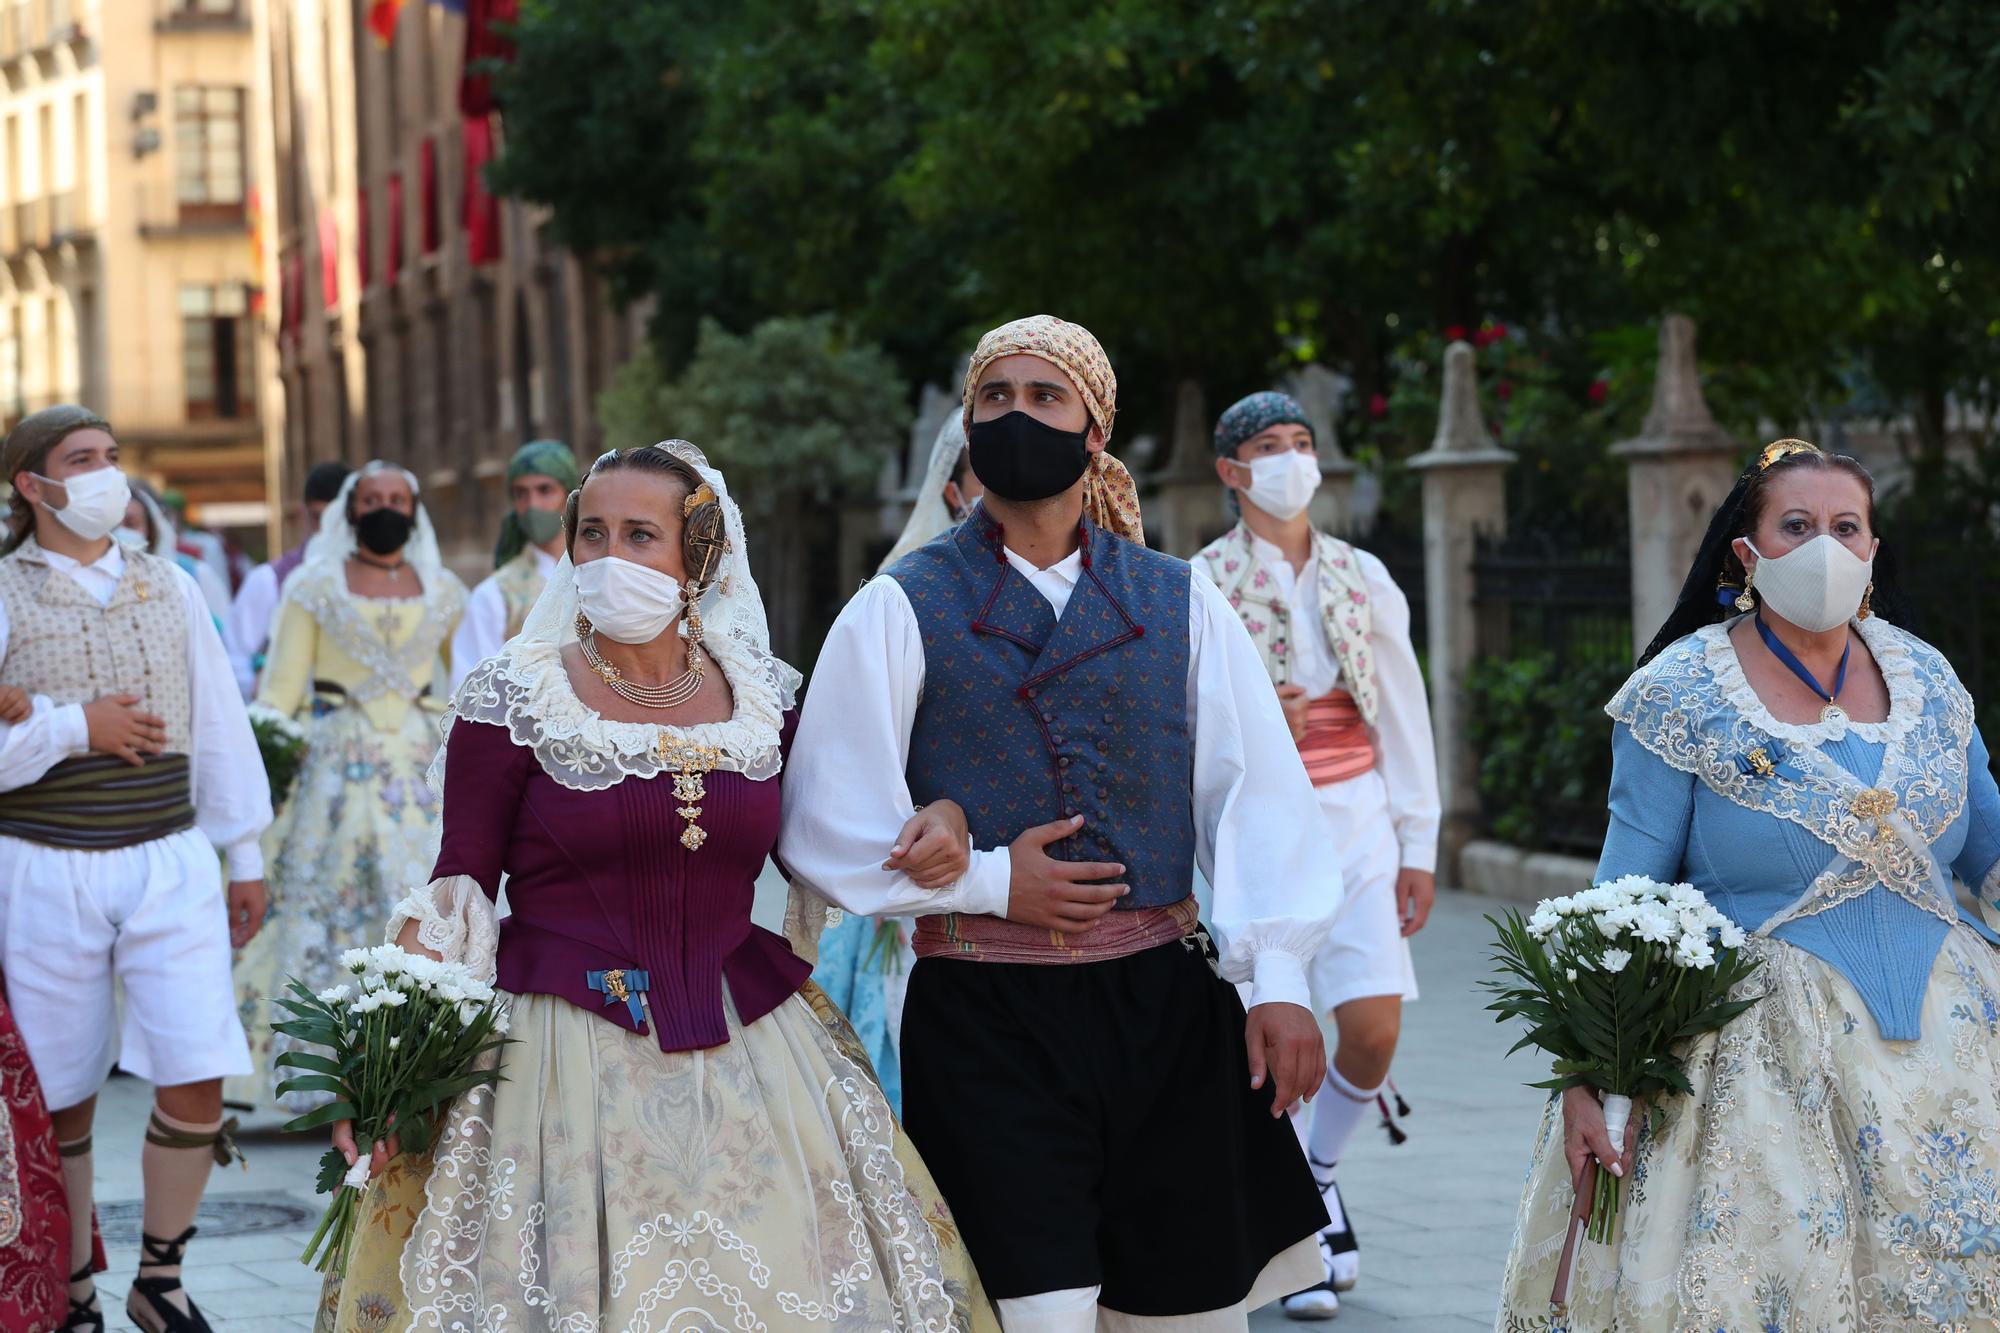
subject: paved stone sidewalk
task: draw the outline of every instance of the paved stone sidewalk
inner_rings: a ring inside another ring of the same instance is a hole
[[[1534,1075],[1528,1056],[1502,1061],[1506,1042],[1485,1013],[1475,982],[1487,972],[1485,911],[1496,910],[1490,900],[1447,891],[1415,954],[1423,999],[1408,1009],[1394,1077],[1413,1109],[1409,1143],[1393,1149],[1379,1131],[1363,1130],[1343,1172],[1343,1190],[1357,1221],[1363,1248],[1361,1285],[1346,1297],[1334,1333],[1464,1333],[1491,1326],[1497,1288],[1540,1099],[1520,1081]],[[319,1291],[318,1275],[297,1262],[321,1206],[311,1193],[320,1142],[293,1143],[257,1127],[277,1124],[267,1117],[245,1138],[251,1169],[217,1170],[209,1196],[215,1207],[190,1251],[186,1282],[219,1333],[282,1333],[310,1329]],[[96,1136],[100,1200],[104,1202],[112,1268],[100,1281],[111,1329],[127,1329],[122,1302],[136,1262],[139,1147],[151,1092],[143,1084],[121,1078],[105,1089]],[[1291,1326],[1273,1306],[1252,1320],[1260,1331]],[[220,1230],[247,1222],[277,1226],[229,1235]],[[760,892],[760,921],[776,905]]]

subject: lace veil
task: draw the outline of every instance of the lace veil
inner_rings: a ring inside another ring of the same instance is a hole
[[[962,413],[953,412],[948,414],[938,430],[925,474],[919,484],[912,512],[900,536],[879,567],[878,572],[888,569],[910,552],[925,545],[952,527],[956,521],[945,503],[942,487],[952,479],[958,463],[968,446]]]
[[[348,476],[334,500],[324,510],[318,531],[309,539],[301,567],[319,564],[342,565],[357,549],[357,539],[347,511],[355,488],[362,479],[387,471],[397,471],[405,479],[416,502],[412,533],[403,550],[404,559],[413,567],[426,590],[445,582],[439,576],[444,570],[435,531],[423,502],[417,477],[408,470],[385,460],[374,460]]]

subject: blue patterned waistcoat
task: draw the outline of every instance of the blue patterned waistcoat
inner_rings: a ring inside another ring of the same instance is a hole
[[[1082,831],[1048,849],[1058,860],[1123,862],[1131,890],[1118,909],[1157,908],[1180,902],[1191,893],[1194,863],[1188,699],[1190,570],[1187,564],[1082,524],[1083,567],[1063,616],[1004,558],[1000,530],[980,506],[970,520],[902,559],[888,572],[904,590],[916,614],[925,651],[925,681],[911,739],[906,779],[917,803],[949,798],[964,806],[976,847],[1004,847],[1029,828],[1082,812]]]

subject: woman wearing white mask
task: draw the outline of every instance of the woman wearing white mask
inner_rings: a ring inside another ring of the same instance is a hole
[[[453,701],[442,770],[444,821],[439,861],[400,904],[389,931],[404,947],[467,963],[494,982],[512,1010],[499,1084],[467,1093],[453,1111],[430,1166],[375,1148],[383,1174],[341,1291],[328,1300],[336,1330],[389,1327],[970,1329],[994,1325],[946,1206],[890,1113],[855,1039],[781,938],[750,923],[754,885],[777,839],[782,774],[796,721],[797,673],[773,655],[736,505],[694,445],[676,441],[600,457],[566,507],[567,551],[519,636],[469,674]],[[963,873],[969,841],[962,813],[944,801],[908,821],[899,862],[938,886]],[[510,915],[496,924],[492,900],[504,874]],[[351,1127],[340,1125],[333,1138],[352,1155]]]
[[[261,1106],[277,1103],[276,1085],[288,1075],[271,1063],[291,1040],[271,1030],[273,998],[290,975],[319,990],[339,979],[342,951],[374,942],[379,923],[413,878],[422,877],[434,849],[437,802],[424,777],[439,744],[438,719],[444,708],[442,658],[467,601],[466,588],[443,564],[413,476],[396,465],[377,461],[351,475],[326,511],[297,573],[287,581],[257,706],[298,720],[308,729],[308,747],[296,784],[267,837],[273,901],[267,928],[237,964],[239,1008],[258,1062],[255,1073],[228,1086],[231,1099]],[[281,1100],[286,1109],[302,1111],[329,1098],[297,1093]]]
[[[1615,720],[1609,830],[1596,878],[1636,875],[1692,883],[1744,933],[1761,966],[1742,988],[1759,1002],[1685,1053],[1692,1093],[1664,1099],[1656,1126],[1636,1114],[1623,1144],[1611,1145],[1595,1090],[1577,1086],[1551,1098],[1534,1154],[1503,1290],[1500,1328],[1544,1328],[1578,1174],[1590,1157],[1632,1182],[1613,1243],[1581,1245],[1565,1329],[1633,1333],[1687,1329],[1958,1329],[1994,1327],[2000,1307],[2000,938],[1957,898],[1954,876],[1988,904],[2000,894],[2000,800],[1968,695],[1941,654],[1896,624],[1896,593],[1876,536],[1872,480],[1858,463],[1793,439],[1763,449],[1716,514],[1674,611],[1606,712]]]
[[[180,1267],[211,1165],[231,1152],[222,1112],[222,1079],[251,1068],[243,1030],[232,1001],[229,950],[259,932],[266,898],[258,836],[271,821],[267,784],[218,633],[195,582],[172,562],[113,540],[132,495],[108,424],[85,408],[63,405],[25,417],[0,445],[0,468],[14,488],[7,556],[0,560],[0,682],[32,697],[27,719],[0,725],[0,949],[9,999],[54,1121],[70,1221],[61,1256],[69,1278],[67,1330],[105,1327],[92,1279],[92,1131],[95,1097],[113,1062],[156,1085],[143,1152],[142,1264],[127,1301],[127,1316],[150,1333],[207,1329],[180,1283]],[[114,974],[126,995],[121,1025],[114,1008]]]
[[[1316,1007],[1334,1019],[1339,1034],[1319,1098],[1294,1115],[1331,1220],[1320,1241],[1325,1278],[1317,1287],[1285,1298],[1285,1311],[1295,1319],[1330,1319],[1358,1276],[1358,1248],[1335,1182],[1336,1164],[1358,1126],[1386,1110],[1387,1074],[1399,1038],[1401,1004],[1418,996],[1407,938],[1422,928],[1431,910],[1440,806],[1426,690],[1410,637],[1408,602],[1379,559],[1313,527],[1307,510],[1322,476],[1313,432],[1301,406],[1287,394],[1268,390],[1243,398],[1221,416],[1214,433],[1217,472],[1241,518],[1235,529],[1203,550],[1192,562],[1213,580],[1237,610],[1266,664],[1318,795],[1330,847],[1339,856],[1347,895],[1334,929],[1309,970]]]

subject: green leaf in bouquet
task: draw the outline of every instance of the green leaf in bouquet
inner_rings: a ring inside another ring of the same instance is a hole
[[[273,1062],[276,1068],[299,1068],[337,1076],[345,1072],[342,1065],[331,1057],[298,1050],[286,1050],[278,1055]]]
[[[319,1158],[319,1170],[315,1183],[316,1193],[329,1194],[340,1188],[349,1166],[340,1150],[330,1148]]]
[[[322,1020],[296,1020],[271,1024],[274,1031],[311,1044],[332,1048],[337,1046],[344,1031],[338,1026]]]
[[[323,1127],[342,1119],[356,1119],[359,1115],[357,1108],[347,1100],[337,1100],[293,1119],[282,1126],[283,1132],[294,1133]]]
[[[350,1095],[348,1085],[338,1078],[320,1074],[308,1074],[285,1079],[278,1086],[277,1091],[281,1095],[297,1092],[328,1092],[344,1098]]]

